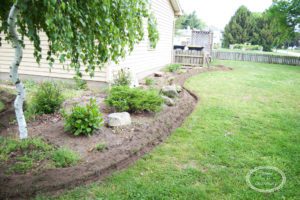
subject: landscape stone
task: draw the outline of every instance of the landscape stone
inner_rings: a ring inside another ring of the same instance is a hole
[[[168,97],[173,98],[177,97],[179,95],[177,91],[177,89],[175,85],[171,85],[173,86],[164,86],[161,90],[162,94]]]
[[[174,106],[175,105],[175,101],[172,99],[166,96],[162,96],[163,99],[165,104],[168,106]]]
[[[131,123],[131,118],[129,113],[127,112],[123,112],[121,113],[113,113],[108,115],[108,124],[110,127],[114,127],[130,125]]]

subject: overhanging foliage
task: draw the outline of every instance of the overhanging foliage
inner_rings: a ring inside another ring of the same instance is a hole
[[[2,0],[0,11],[0,33],[3,32],[6,37],[6,40],[10,40],[7,21],[10,8],[16,2],[19,9],[19,13],[17,17],[17,23],[18,31],[22,38],[27,37],[34,43],[34,55],[38,63],[41,59],[41,44],[39,32],[43,31],[47,34],[49,49],[47,59],[51,65],[57,56],[62,63],[68,59],[71,63],[70,65],[80,74],[80,69],[82,63],[85,67],[85,71],[93,76],[94,71],[97,66],[101,66],[109,60],[116,61],[121,57],[123,57],[129,52],[133,50],[134,45],[143,39],[144,35],[143,21],[149,21],[148,25],[149,39],[154,47],[158,40],[158,33],[156,29],[156,22],[149,10],[148,1],[142,0],[101,0],[97,1],[75,0],[24,0],[20,1],[8,0]]]

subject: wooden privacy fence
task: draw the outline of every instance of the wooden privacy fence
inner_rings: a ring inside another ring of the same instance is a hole
[[[300,57],[293,56],[275,55],[260,54],[256,53],[232,52],[212,51],[212,58],[214,59],[227,60],[247,61],[254,62],[258,62],[276,64],[295,65],[296,65],[300,66]]]
[[[190,50],[184,50],[176,49],[178,50],[174,50],[174,57],[173,62],[177,64],[180,64],[186,66],[190,66],[197,67],[204,66],[204,62],[208,64],[208,56],[205,55],[204,52],[200,51]]]

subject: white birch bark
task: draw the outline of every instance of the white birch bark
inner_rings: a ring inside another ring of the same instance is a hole
[[[10,39],[15,49],[15,56],[13,61],[10,67],[10,77],[12,81],[16,86],[17,94],[14,104],[17,122],[18,122],[19,132],[20,139],[24,139],[28,137],[28,134],[27,127],[23,111],[23,104],[25,100],[25,89],[22,83],[19,78],[18,69],[22,59],[23,53],[22,45],[21,45],[18,34],[16,30],[16,23],[18,12],[18,10],[17,1],[11,8],[8,19],[9,29],[9,33]]]

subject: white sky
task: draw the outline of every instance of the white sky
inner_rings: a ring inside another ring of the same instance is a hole
[[[220,29],[223,29],[237,9],[242,5],[245,5],[250,11],[255,12],[262,12],[266,9],[272,4],[272,0],[179,0],[182,8],[183,8],[184,12],[189,13],[196,11],[199,18],[203,20],[208,26],[214,26]]]

